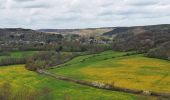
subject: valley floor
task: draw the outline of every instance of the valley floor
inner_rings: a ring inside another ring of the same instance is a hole
[[[17,94],[27,95],[25,94],[21,94],[24,93],[23,90],[31,91],[42,90],[43,88],[47,88],[50,90],[51,90],[50,96],[51,96],[49,100],[92,100],[138,100],[149,99],[147,100],[155,99],[154,97],[150,97],[140,96],[135,95],[126,93],[116,92],[98,89],[93,88],[76,84],[58,80],[53,79],[53,78],[42,75],[40,75],[34,72],[26,70],[24,66],[25,65],[14,65],[10,66],[4,66],[0,67],[0,87],[3,83],[7,83],[6,82],[11,84],[12,88],[13,95],[19,95]],[[18,100],[22,100],[24,99],[18,98],[16,99]],[[44,98],[42,98],[40,99],[43,100],[48,100]],[[27,100],[26,98],[23,100]],[[1,91],[2,93],[2,88]],[[1,92],[0,94],[1,96]]]
[[[119,52],[108,51],[98,54],[83,56],[78,57],[69,62],[68,62],[61,67],[60,68],[50,69],[49,72],[56,74],[67,76],[71,78],[90,81],[95,82],[100,82],[105,83],[112,84],[116,86],[127,88],[143,90],[149,91],[166,92],[170,92],[170,63],[169,61],[152,58],[145,57],[143,54],[138,54],[134,55],[124,56],[122,56],[126,54],[123,52]]]
[[[77,57],[70,61],[64,64],[60,65],[60,67],[56,66],[52,69],[48,69],[47,71],[55,75],[59,75],[69,77],[75,79],[93,82],[107,83],[116,86],[125,88],[142,90],[151,91],[170,93],[170,63],[169,61],[152,58],[145,57],[143,54],[127,55],[126,56],[127,52],[106,51],[98,54],[89,55],[81,56]],[[3,84],[8,83],[11,85],[11,96],[22,94],[24,90],[31,91],[43,91],[44,88],[49,94],[50,100],[109,100],[157,100],[156,97],[136,95],[127,93],[110,91],[106,90],[98,89],[69,82],[54,79],[45,75],[41,75],[31,71],[26,70],[24,65],[13,65],[9,66],[0,66],[0,97],[3,88]],[[41,95],[39,100],[47,100]],[[16,100],[22,100],[20,97]],[[19,55],[18,53],[15,54]]]

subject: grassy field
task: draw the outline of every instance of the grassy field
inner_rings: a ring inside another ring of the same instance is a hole
[[[101,82],[106,83],[113,84],[116,86],[135,89],[150,90],[160,92],[170,92],[170,61],[162,60],[153,58],[149,58],[145,57],[141,54],[121,57],[120,56],[125,54],[127,53],[119,52],[108,51],[98,54],[83,56],[78,57],[69,62],[66,63],[63,67],[49,70],[50,72],[61,75],[68,76],[72,78],[84,80]]]
[[[40,90],[44,88],[48,88],[52,91],[51,94],[54,99],[55,100],[66,100],[66,98],[69,100],[114,100],[142,100],[144,99],[153,100],[156,98],[150,97],[138,96],[130,94],[125,93],[108,91],[104,90],[97,89],[85,86],[83,86],[67,82],[58,80],[45,76],[34,73],[36,72],[29,71],[24,68],[24,65],[14,65],[10,66],[0,67],[0,87],[3,83],[7,82],[11,84],[14,91],[13,91],[15,95],[15,90],[20,91],[23,91],[23,89],[32,90]],[[19,92],[21,93],[23,92]]]
[[[12,51],[10,52],[6,52],[10,55],[0,56],[0,59],[5,58],[11,57],[14,58],[20,58],[31,55],[32,54],[38,51]]]

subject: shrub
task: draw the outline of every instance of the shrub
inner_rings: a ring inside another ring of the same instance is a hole
[[[0,93],[0,100],[10,100],[11,98],[11,85],[9,83],[5,83],[1,86]]]
[[[169,42],[162,44],[163,45],[156,47],[158,48],[151,49],[147,54],[147,56],[152,57],[164,59],[168,60],[170,55],[170,42]]]
[[[30,57],[26,60],[26,68],[30,70],[34,71],[38,69],[42,69],[51,67],[64,63],[69,60],[76,56],[76,54],[72,53],[64,53],[52,51],[45,51],[37,53]]]
[[[14,89],[10,83],[9,82],[5,82],[4,85],[3,83],[1,87],[0,85],[0,100],[54,100],[54,98],[53,98],[51,89],[50,89],[46,87],[41,90],[31,89],[27,88],[23,88],[20,90],[15,90],[14,92]]]
[[[168,57],[169,62],[170,61],[170,57]]]
[[[4,58],[0,59],[0,66],[10,65],[17,64],[24,64],[25,62],[25,58],[19,58],[7,57],[8,58]]]
[[[0,52],[0,56],[10,56],[10,53],[9,52],[1,51]]]

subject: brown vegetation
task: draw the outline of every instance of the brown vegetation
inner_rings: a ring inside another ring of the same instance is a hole
[[[147,54],[148,56],[153,57],[157,57],[158,58],[170,60],[170,42],[166,42],[168,43],[165,43],[161,45],[156,48],[150,50]]]
[[[27,58],[20,58],[8,57],[9,58],[4,58],[0,59],[0,66],[10,65],[19,64],[24,64],[26,60],[25,59]]]
[[[128,27],[119,27],[111,31],[104,34],[104,35],[109,36],[113,36],[113,49],[116,50],[125,51],[136,50],[144,52],[148,52],[148,56],[160,58],[167,59],[170,57],[170,49],[169,45],[170,39],[170,25],[152,25],[150,26],[146,26]]]
[[[53,100],[53,98],[51,94],[52,91],[48,88],[45,88],[40,91],[36,90],[32,90],[25,88],[21,90],[17,90],[17,91],[13,89],[13,88],[9,82],[6,83],[5,83],[1,86],[0,87],[0,100],[42,100],[43,97],[43,100]]]
[[[40,52],[28,58],[26,62],[26,67],[27,69],[35,71],[35,70],[40,69],[44,69],[46,68],[55,66],[63,63],[71,59],[75,56],[77,55],[73,53],[61,53],[57,51],[58,52],[52,51],[43,51],[41,52]]]

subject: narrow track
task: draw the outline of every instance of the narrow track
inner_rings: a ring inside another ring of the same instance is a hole
[[[88,86],[100,89],[108,90],[112,91],[116,91],[128,93],[139,95],[151,96],[163,98],[167,98],[170,99],[170,93],[161,93],[150,91],[146,91],[140,90],[130,89],[118,87],[107,84],[92,82],[84,81],[70,78],[61,76],[55,75],[47,71],[43,70],[38,70],[36,71],[40,74],[43,74],[54,78],[60,80],[66,81],[78,84],[86,86]]]

